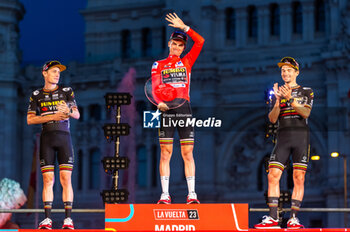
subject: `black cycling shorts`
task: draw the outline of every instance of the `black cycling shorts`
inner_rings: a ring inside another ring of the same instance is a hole
[[[276,144],[274,148],[270,157],[269,168],[277,168],[283,171],[285,167],[289,160],[290,155],[292,155],[293,169],[297,169],[307,171],[307,165],[309,161],[310,148],[309,139],[309,128],[284,128],[277,131]]]
[[[177,108],[169,110],[163,113],[161,119],[161,127],[159,130],[159,140],[161,145],[173,144],[173,139],[176,128],[180,138],[180,145],[194,145],[194,128],[192,123],[190,123],[192,116],[192,111],[190,105],[187,100],[183,105]]]
[[[40,164],[42,173],[54,171],[54,166],[56,158],[56,152],[60,171],[72,171],[73,167],[74,160],[74,156],[71,138],[70,133],[62,131],[47,131],[41,133],[40,142]]]

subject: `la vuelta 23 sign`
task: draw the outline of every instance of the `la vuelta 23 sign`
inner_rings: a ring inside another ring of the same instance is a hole
[[[151,204],[106,204],[105,213],[105,227],[106,231],[193,231],[248,231],[248,204],[200,204],[196,205],[192,204],[189,205],[185,204],[159,205]]]

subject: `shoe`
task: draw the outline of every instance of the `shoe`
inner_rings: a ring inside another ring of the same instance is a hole
[[[38,229],[47,229],[52,230],[52,220],[50,218],[46,218],[41,222],[40,223],[38,227]]]
[[[263,216],[262,222],[258,224],[257,223],[254,227],[257,229],[280,229],[279,223],[278,219],[273,219],[272,217],[268,216],[264,215],[266,216]]]
[[[289,219],[287,223],[287,228],[290,229],[297,229],[304,228],[304,226],[300,224],[299,219],[295,217],[293,217]]]
[[[163,193],[162,192],[160,200],[156,203],[158,204],[171,204],[171,198],[169,194]]]
[[[197,194],[195,193],[190,193],[189,195],[188,193],[187,200],[187,204],[200,204],[200,202],[197,198]]]
[[[62,229],[70,229],[74,230],[74,226],[73,221],[70,217],[66,218],[65,218],[63,222]]]

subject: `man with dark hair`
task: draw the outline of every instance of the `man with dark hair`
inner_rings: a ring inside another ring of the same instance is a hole
[[[73,150],[70,133],[69,118],[79,119],[80,115],[75,100],[73,91],[71,87],[64,87],[58,86],[61,72],[67,68],[58,61],[50,61],[45,63],[42,69],[42,74],[45,81],[44,87],[32,92],[28,109],[27,120],[28,125],[35,124],[42,124],[42,130],[40,140],[40,164],[43,177],[43,191],[42,195],[45,212],[45,219],[39,225],[39,229],[52,229],[51,211],[53,199],[54,167],[57,151],[57,159],[59,164],[60,182],[63,188],[62,197],[65,208],[65,218],[63,224],[62,229],[74,229],[73,221],[70,216],[71,214],[73,199],[73,190],[71,180],[74,159]]]
[[[294,187],[292,195],[291,209],[290,218],[287,223],[287,228],[296,229],[305,227],[300,223],[296,215],[300,208],[304,193],[304,185],[305,175],[309,158],[309,137],[308,118],[310,115],[313,103],[314,94],[311,88],[303,87],[296,83],[296,79],[299,74],[299,64],[293,57],[285,57],[278,63],[278,67],[281,68],[281,75],[285,85],[279,87],[276,82],[273,88],[274,92],[274,96],[271,102],[271,110],[268,116],[271,123],[278,123],[278,127],[275,146],[270,157],[268,179],[268,204],[270,211],[269,216],[264,216],[262,222],[256,225],[255,228],[259,229],[280,228],[277,210],[280,193],[279,182],[284,169],[292,153],[293,167],[293,177]]]
[[[191,107],[189,103],[190,99],[189,94],[190,89],[191,73],[192,67],[200,53],[205,40],[192,29],[184,23],[175,13],[166,15],[166,19],[170,24],[168,25],[177,29],[172,34],[168,43],[169,50],[169,54],[168,58],[161,60],[155,62],[152,67],[152,88],[156,88],[162,84],[169,85],[176,91],[176,99],[183,99],[181,106],[170,110],[165,99],[156,99],[159,110],[163,111],[163,118],[169,117],[173,120],[185,120],[192,117]],[[184,166],[188,189],[187,204],[195,203],[199,203],[195,189],[195,164],[193,156],[194,138],[194,128],[191,126],[176,126],[164,127],[162,124],[159,133],[159,138],[161,153],[160,164],[159,168],[162,188],[162,193],[158,204],[171,204],[171,199],[169,192],[170,162],[173,149],[173,138],[176,127],[177,128],[180,139],[182,157],[184,161]],[[187,34],[193,39],[194,44],[190,51],[182,58],[180,58],[187,44]]]

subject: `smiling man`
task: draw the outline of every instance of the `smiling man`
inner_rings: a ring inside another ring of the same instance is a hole
[[[274,84],[274,96],[271,102],[271,110],[268,116],[271,123],[278,123],[278,127],[275,146],[270,157],[268,179],[268,204],[270,211],[269,216],[264,216],[262,222],[256,225],[255,228],[259,229],[280,228],[277,210],[280,193],[279,182],[284,169],[292,153],[293,167],[293,177],[294,187],[292,195],[290,218],[287,223],[287,227],[292,229],[303,228],[296,216],[300,208],[304,193],[304,185],[305,175],[309,158],[309,137],[308,118],[311,112],[314,94],[311,88],[303,87],[297,84],[296,79],[300,72],[298,63],[293,57],[285,57],[277,64],[281,69],[281,76],[285,84],[279,87],[277,83]]]
[[[168,25],[177,29],[172,34],[168,43],[169,50],[169,54],[168,58],[155,62],[152,67],[152,88],[156,88],[163,84],[170,85],[175,91],[177,99],[182,99],[184,103],[176,109],[169,109],[167,102],[160,99],[156,99],[159,110],[163,111],[162,118],[171,117],[172,120],[185,120],[192,117],[191,107],[189,103],[190,99],[189,95],[191,78],[191,69],[200,53],[205,40],[192,29],[184,23],[175,13],[166,15],[166,19],[170,24]],[[162,188],[162,193],[158,204],[171,204],[171,198],[169,192],[170,162],[173,149],[173,137],[176,128],[180,136],[181,154],[184,161],[184,166],[188,189],[187,204],[195,203],[199,203],[195,189],[195,164],[193,156],[194,138],[194,130],[193,126],[174,126],[164,127],[161,122],[161,127],[159,131],[159,138],[161,153],[159,168]],[[182,58],[180,58],[187,44],[187,34],[193,39],[194,44],[190,51]]]
[[[60,87],[58,84],[60,77],[60,73],[67,68],[58,61],[50,61],[45,63],[42,69],[42,74],[46,83],[43,88],[33,91],[28,108],[27,121],[28,125],[35,124],[42,124],[42,130],[40,140],[40,164],[43,177],[43,186],[42,199],[44,204],[45,214],[45,219],[39,225],[39,229],[52,229],[51,211],[53,199],[54,169],[57,152],[57,158],[59,165],[60,182],[63,188],[62,197],[65,208],[65,217],[62,228],[65,229],[74,229],[73,221],[70,216],[72,208],[73,198],[73,191],[71,179],[74,159],[73,150],[70,133],[69,118],[79,119],[80,115],[75,100],[73,91],[71,87]]]

